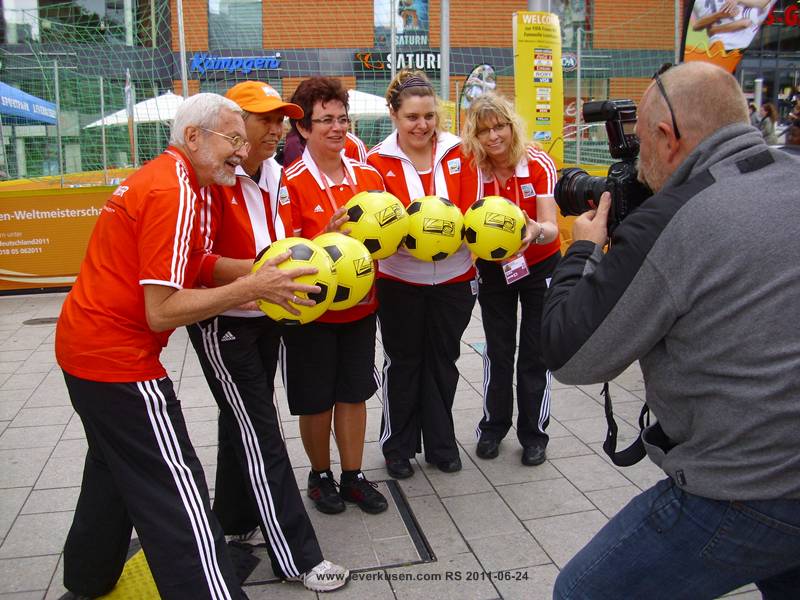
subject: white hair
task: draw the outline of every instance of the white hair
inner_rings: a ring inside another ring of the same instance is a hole
[[[187,127],[193,126],[201,128],[212,129],[216,126],[221,110],[227,109],[237,114],[243,114],[242,109],[233,101],[218,94],[212,93],[198,93],[186,99],[177,109],[171,130],[170,145],[185,145],[184,133]]]

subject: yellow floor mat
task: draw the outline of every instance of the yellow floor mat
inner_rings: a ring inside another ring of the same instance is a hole
[[[111,600],[161,600],[143,551],[139,549],[126,563],[118,583],[113,590],[101,598]]]

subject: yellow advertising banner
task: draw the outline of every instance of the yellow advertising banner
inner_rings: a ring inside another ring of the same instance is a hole
[[[556,14],[544,12],[518,12],[513,15],[514,62],[516,110],[526,122],[530,139],[542,146],[554,161],[558,169],[563,168],[564,152],[563,130],[564,124],[564,105],[561,36],[559,19]],[[570,246],[573,217],[562,217],[559,213],[558,218],[561,238],[562,254]]]
[[[92,187],[84,188],[6,192],[0,193],[0,292],[6,291],[69,286],[75,281],[95,222],[114,187]]]
[[[457,128],[456,107],[456,103],[452,101],[440,100],[440,103],[444,112],[447,116],[446,122],[442,124],[442,129],[454,134],[458,134]]]
[[[561,59],[561,37],[558,15],[546,12],[516,12],[513,17],[514,62],[516,110],[527,123],[529,137],[545,149],[560,169],[563,165],[564,144],[562,136],[564,119],[563,77]]]

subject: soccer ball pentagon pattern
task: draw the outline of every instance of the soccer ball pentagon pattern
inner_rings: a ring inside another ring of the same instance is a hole
[[[343,226],[350,229],[350,235],[363,243],[370,252],[373,259],[382,259],[394,254],[402,243],[408,228],[408,219],[402,203],[392,194],[382,191],[363,191],[353,196],[345,205],[350,220]]]
[[[321,291],[316,294],[307,294],[300,291],[296,296],[310,298],[317,303],[312,307],[292,305],[300,311],[300,315],[293,315],[279,305],[263,300],[257,300],[257,307],[273,320],[286,324],[304,324],[315,320],[327,310],[333,300],[337,284],[336,270],[328,253],[316,244],[304,238],[291,237],[274,242],[264,250],[253,266],[252,271],[256,272],[267,260],[287,251],[291,252],[291,257],[277,266],[281,269],[288,269],[312,266],[318,269],[317,274],[300,276],[294,280],[299,283],[319,286]]]
[[[464,217],[465,233],[465,239],[471,252],[480,258],[491,261],[502,260],[514,255],[520,248],[526,233],[526,222],[522,210],[514,203],[500,196],[487,196],[476,201],[466,212]]]
[[[329,310],[345,310],[361,302],[370,291],[374,282],[375,274],[374,263],[369,251],[361,242],[354,238],[337,232],[331,232],[316,237],[313,242],[320,246],[330,255],[337,273],[337,287]]]
[[[459,208],[448,199],[436,196],[426,196],[413,201],[406,209],[409,216],[409,228],[404,244],[409,253],[421,260],[431,262],[443,260],[457,251],[462,246],[464,229],[463,216]]]

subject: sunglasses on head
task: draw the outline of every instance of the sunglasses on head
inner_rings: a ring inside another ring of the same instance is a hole
[[[669,110],[676,139],[680,139],[681,137],[680,132],[677,125],[673,108],[669,99],[662,81],[660,75],[670,69],[673,65],[670,63],[665,63],[653,74],[652,78],[656,83],[659,90],[667,105]]]

